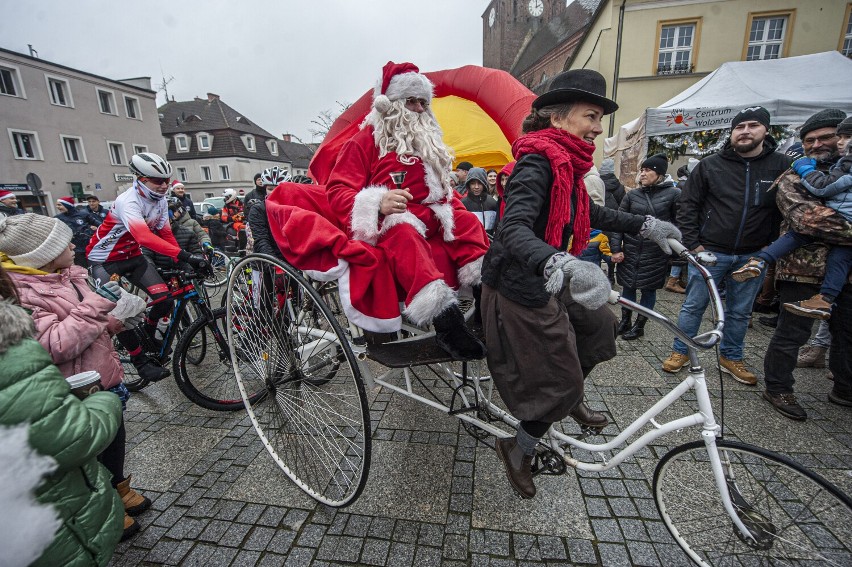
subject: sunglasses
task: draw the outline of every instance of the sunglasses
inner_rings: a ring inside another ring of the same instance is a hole
[[[163,178],[147,177],[146,180],[156,185],[160,185],[167,184],[170,182],[170,178]]]
[[[802,145],[813,145],[817,141],[824,143],[828,142],[837,137],[836,132],[831,134],[827,134],[817,137],[809,137],[802,140]]]
[[[427,108],[429,105],[429,101],[425,99],[421,98],[413,97],[409,97],[405,99],[407,105],[413,105],[420,104],[423,108]]]

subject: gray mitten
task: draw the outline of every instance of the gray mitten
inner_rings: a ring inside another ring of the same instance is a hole
[[[125,329],[133,329],[144,323],[145,319],[145,313],[143,312],[136,315],[126,318],[122,323]]]
[[[590,262],[583,261],[565,252],[560,252],[553,255],[548,261],[544,270],[544,275],[547,279],[545,289],[554,296],[562,288],[567,277],[570,296],[586,309],[596,309],[602,306],[608,300],[611,290],[610,283],[600,267]]]
[[[668,238],[679,240],[683,237],[678,228],[668,222],[662,221],[650,215],[645,217],[645,221],[639,231],[641,236],[656,243],[666,254],[672,254],[672,250],[667,241]]]
[[[95,292],[99,295],[113,302],[118,302],[122,292],[120,284],[114,281],[109,281],[96,289]]]

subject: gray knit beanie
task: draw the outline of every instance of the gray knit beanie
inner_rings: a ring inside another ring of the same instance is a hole
[[[800,139],[804,139],[809,132],[823,128],[836,128],[846,117],[846,113],[840,109],[828,108],[820,111],[809,117],[801,127],[799,133]]]
[[[852,135],[852,115],[842,121],[837,127],[837,135]]]
[[[602,160],[601,164],[599,168],[599,172],[601,175],[610,174],[614,174],[615,170],[615,164],[613,158],[607,158]]]
[[[42,215],[30,213],[11,216],[0,215],[0,251],[6,254],[16,265],[33,268],[41,268],[55,259],[67,248],[71,242],[73,234],[70,228],[60,220]]]

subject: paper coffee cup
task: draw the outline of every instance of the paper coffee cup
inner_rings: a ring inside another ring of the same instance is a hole
[[[95,392],[103,390],[100,383],[101,375],[96,371],[87,371],[82,373],[77,374],[67,377],[66,380],[69,384],[72,393],[79,398],[83,399]]]

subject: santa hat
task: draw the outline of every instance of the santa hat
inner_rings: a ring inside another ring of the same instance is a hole
[[[178,187],[184,187],[184,185],[181,181],[177,180],[173,180],[170,186],[170,189],[174,189]]]
[[[68,247],[72,239],[73,234],[71,230],[65,223],[58,219],[37,214],[28,213],[9,217],[0,214],[0,251],[4,252],[16,265],[34,268],[41,268],[55,259]]]
[[[57,199],[58,203],[69,209],[74,209],[75,205],[74,198],[70,196],[64,196]]]
[[[411,63],[396,63],[389,61],[383,68],[381,78],[374,90],[374,98],[373,105],[379,112],[383,113],[390,109],[390,103],[397,100],[402,100],[410,97],[421,98],[431,103],[433,95],[434,85],[427,77],[419,72],[419,68]]]
[[[10,198],[15,196],[15,194],[10,191],[6,190],[0,189],[0,201]]]

